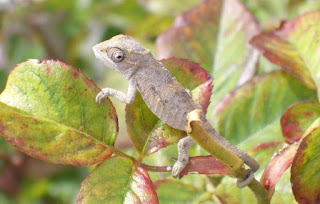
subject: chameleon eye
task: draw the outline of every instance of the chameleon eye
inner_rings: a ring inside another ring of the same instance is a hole
[[[109,58],[113,61],[117,63],[121,62],[124,58],[124,54],[122,50],[118,48],[110,48],[107,52]]]

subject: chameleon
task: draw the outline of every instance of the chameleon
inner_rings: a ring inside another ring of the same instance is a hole
[[[137,91],[139,91],[148,108],[161,120],[173,128],[185,131],[188,122],[187,118],[187,114],[196,109],[201,109],[200,105],[193,101],[188,90],[184,88],[168,70],[164,67],[162,63],[154,58],[149,50],[132,38],[125,35],[117,35],[110,39],[93,46],[93,51],[96,57],[103,62],[106,66],[122,75],[128,82],[128,90],[127,94],[111,88],[102,88],[96,97],[96,102],[100,104],[104,98],[111,96],[126,104],[130,104],[134,101]],[[219,134],[211,125],[207,120],[204,113],[201,113],[201,119],[203,127],[215,141],[221,146],[239,157],[246,164],[251,168],[250,173],[257,171],[260,165],[250,156],[236,147]],[[189,135],[179,140],[178,145],[178,158],[172,168],[172,176],[176,178],[189,162],[189,157],[188,152],[190,148],[195,142]],[[239,186],[247,185],[250,181],[249,177]]]

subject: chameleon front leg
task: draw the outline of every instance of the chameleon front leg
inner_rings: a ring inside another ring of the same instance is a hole
[[[96,102],[100,104],[103,99],[109,96],[111,96],[124,103],[129,104],[133,103],[133,102],[135,98],[137,89],[136,90],[136,85],[135,81],[131,79],[132,80],[129,80],[128,92],[127,95],[124,93],[120,91],[110,88],[103,88],[102,91],[99,92],[96,97]]]
[[[189,150],[191,146],[195,144],[195,141],[189,136],[186,137],[181,139],[180,139],[178,143],[178,159],[174,165],[172,169],[172,176],[175,178],[177,178],[184,168],[185,168],[189,161]]]

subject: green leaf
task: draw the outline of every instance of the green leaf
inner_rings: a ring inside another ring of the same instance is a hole
[[[307,88],[297,79],[282,71],[275,71],[268,74],[259,75],[244,85],[232,92],[218,104],[217,111],[214,116],[217,118],[217,130],[230,141],[240,146],[243,150],[248,150],[256,144],[268,142],[281,142],[284,140],[281,136],[280,121],[279,120],[283,112],[292,104],[301,101],[307,100],[312,101],[316,101],[316,93],[312,90]]]
[[[317,12],[308,13],[291,20],[284,22],[279,29],[271,33],[261,34],[253,38],[252,44],[260,50],[265,57],[275,64],[279,65],[281,67],[287,72],[298,78],[310,88],[319,88],[320,75],[319,72],[320,60],[319,62],[320,55],[318,51],[320,44],[320,36],[316,34],[320,31],[320,27],[318,23],[320,19],[320,11],[315,11]]]
[[[293,162],[291,172],[291,178],[292,188],[294,195],[296,199],[299,203],[319,203],[320,199],[320,164],[319,166],[320,160],[320,128],[317,128],[307,136],[303,138],[300,144],[296,155]]]
[[[164,147],[177,141],[186,135],[185,131],[177,130],[165,124],[161,121],[150,111],[140,95],[138,93],[134,103],[126,106],[126,122],[129,135],[135,147],[140,154],[150,154],[155,152],[159,149]],[[194,100],[201,105],[204,111],[205,111],[208,106],[212,88],[210,76],[198,64],[190,62],[191,61],[181,59],[169,58],[161,61],[166,68],[171,72],[184,88],[189,89]]]
[[[184,203],[199,203],[197,202],[202,192],[195,188],[194,186],[182,183],[181,181],[173,180],[161,180],[155,183],[157,195],[158,195],[159,201],[161,203],[169,204]]]
[[[100,164],[82,183],[81,188],[77,199],[77,203],[120,203],[118,204],[127,203],[159,203],[152,183],[146,171],[140,167],[136,167],[132,160],[122,157],[113,157]]]
[[[287,109],[285,113],[282,116],[281,121],[281,125],[282,131],[284,138],[287,143],[291,144],[300,140],[302,136],[303,136],[313,123],[319,119],[320,115],[320,105],[316,103],[308,102],[302,102],[300,103],[294,104],[294,105]]]
[[[61,62],[49,60],[44,61],[30,60],[17,66],[11,73],[8,79],[6,87],[0,96],[0,110],[1,114],[0,123],[0,134],[4,136],[8,141],[21,151],[34,157],[50,162],[63,164],[82,165],[89,165],[103,160],[109,157],[113,151],[112,145],[114,144],[117,134],[117,116],[114,108],[108,99],[100,106],[95,103],[95,97],[99,90],[93,82],[87,78],[78,70]]]
[[[255,35],[259,33],[259,27],[253,15],[240,3],[236,0],[205,0],[192,9],[177,17],[173,26],[168,30],[160,35],[157,40],[157,55],[159,59],[163,58],[172,57],[185,58],[195,62],[199,62],[215,79],[214,84],[214,89],[211,108],[214,108],[216,103],[225,95],[236,87],[252,77],[255,73],[258,54],[252,47],[248,45],[248,41]]]

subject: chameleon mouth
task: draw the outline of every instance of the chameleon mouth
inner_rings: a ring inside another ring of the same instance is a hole
[[[102,54],[98,52],[102,52],[99,50],[100,45],[99,47],[99,44],[98,44],[94,46],[93,47],[92,49],[96,57],[98,58],[99,54],[100,55]]]
[[[115,65],[116,66],[114,62],[108,57],[106,51],[105,52],[106,48],[102,49],[100,44],[96,44],[98,45],[93,46],[93,48],[92,48],[95,55],[97,59],[101,60],[105,65],[111,69],[114,69]]]

